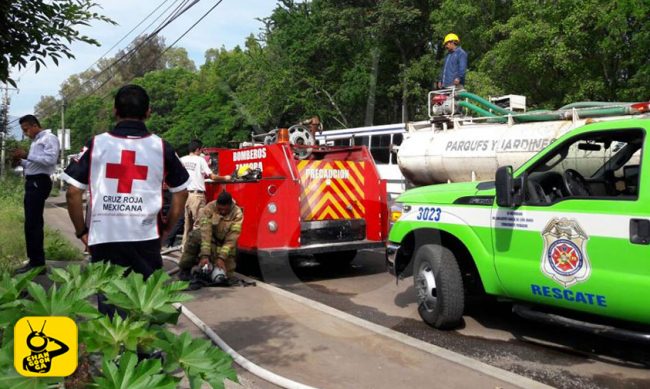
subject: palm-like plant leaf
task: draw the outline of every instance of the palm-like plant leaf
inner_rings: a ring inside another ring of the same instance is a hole
[[[68,285],[72,285],[74,289],[78,291],[80,298],[85,298],[95,293],[109,283],[117,279],[122,277],[126,269],[122,267],[102,262],[87,264],[89,265],[83,267],[79,265],[71,265],[64,269],[60,268],[53,268],[49,277],[52,281],[61,284]]]
[[[3,272],[0,276],[0,307],[8,305],[4,304],[15,304],[20,298],[20,296],[30,282],[35,278],[39,271],[35,269],[29,272],[15,276],[10,275],[8,272]]]
[[[99,319],[81,323],[79,336],[80,342],[86,344],[87,351],[92,353],[97,352],[101,352],[106,359],[113,359],[118,356],[121,352],[126,351],[136,352],[142,339],[149,339],[152,335],[148,330],[148,323],[143,321],[135,321],[129,318],[123,319],[118,315],[114,315],[112,321],[107,315]]]
[[[41,285],[39,285],[32,282],[26,287],[33,300],[25,301],[24,308],[25,315],[40,316],[65,316],[73,318],[76,317],[97,317],[101,314],[87,301],[85,292],[76,290],[73,284],[68,284],[64,285],[59,289],[55,283],[47,292]]]
[[[132,272],[127,277],[119,279],[105,286],[104,291],[109,303],[113,304],[127,311],[138,312],[139,318],[148,320],[155,324],[171,323],[175,325],[181,312],[173,307],[172,303],[187,301],[192,297],[180,292],[187,287],[187,282],[169,282],[170,278],[163,270],[157,270],[145,282],[142,275]]]
[[[13,337],[13,326],[18,319],[25,315],[23,306],[26,300],[21,298],[21,296],[27,286],[31,281],[38,274],[38,270],[33,270],[23,274],[12,276],[7,272],[0,274],[0,344],[4,344],[9,339]]]
[[[94,382],[94,386],[104,389],[174,389],[180,379],[162,373],[161,363],[158,359],[138,361],[137,356],[133,353],[127,352],[119,359],[119,366],[109,359],[105,359],[103,365],[103,376],[97,377]]]
[[[24,274],[20,274],[14,277],[7,272],[0,274],[0,310],[4,311],[4,310],[21,306],[24,301],[20,296],[30,282],[38,274],[38,270],[33,270]],[[0,327],[5,327],[8,323],[5,316],[0,319]]]
[[[232,367],[232,361],[231,357],[208,341],[200,338],[193,339],[187,331],[178,336],[168,331],[164,331],[159,335],[160,341],[155,345],[166,352],[166,357],[164,370],[170,372],[182,367],[190,383],[192,389],[200,387],[202,381],[206,381],[214,388],[223,388],[225,379],[227,378],[237,383],[237,377],[236,372]]]

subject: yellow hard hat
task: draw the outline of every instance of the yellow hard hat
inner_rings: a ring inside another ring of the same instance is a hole
[[[242,165],[237,169],[236,176],[240,178],[246,175],[250,169],[250,166],[248,165]]]
[[[450,41],[460,41],[459,37],[455,34],[454,33],[450,33],[446,35],[443,42],[443,45]]]

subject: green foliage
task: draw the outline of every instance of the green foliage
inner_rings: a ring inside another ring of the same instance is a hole
[[[195,73],[182,67],[174,67],[174,68],[149,72],[135,82],[145,88],[150,96],[152,113],[147,123],[152,132],[162,135],[166,134],[174,125],[174,113],[179,100],[187,91],[195,77]]]
[[[320,115],[326,129],[384,124],[426,119],[426,95],[438,77],[446,54],[441,41],[448,32],[457,33],[470,59],[465,88],[479,95],[523,94],[532,108],[557,108],[567,103],[582,100],[622,101],[645,101],[650,92],[650,2],[639,0],[613,2],[604,0],[571,1],[497,0],[395,0],[359,1],[317,0],[307,1],[281,0],[270,15],[261,15],[262,32],[247,39],[244,47],[208,49],[205,54],[206,63],[196,71],[181,49],[170,50],[161,63],[149,66],[144,55],[104,88],[104,93],[131,79],[149,90],[152,100],[152,115],[147,125],[181,151],[192,138],[200,138],[206,146],[232,147],[253,132],[266,132],[277,127],[290,126],[315,114]],[[68,113],[75,147],[81,147],[92,135],[110,128],[112,121],[112,100],[108,94],[103,97],[82,97],[69,102]],[[94,71],[71,77],[61,88],[66,91],[73,90],[96,75]],[[158,53],[155,41],[146,53]]]
[[[23,227],[24,221],[23,199],[24,187],[23,181],[16,177],[6,176],[0,180],[0,271],[7,271],[19,265],[25,258],[25,244]],[[52,230],[46,226],[44,246],[46,258],[52,260],[79,260],[83,258],[82,252],[74,246],[57,231]]]
[[[13,362],[14,358],[13,351],[13,339],[0,348],[0,388],[23,389],[45,389],[50,388],[52,384],[55,384],[61,380],[55,377],[41,378],[34,378],[28,379],[18,374],[14,367]]]
[[[69,285],[72,289],[76,290],[79,298],[86,298],[105,288],[109,284],[123,276],[123,269],[116,266],[108,266],[101,262],[96,263],[91,263],[83,267],[79,265],[72,265],[68,266],[64,269],[60,268],[52,268],[49,278],[58,284]]]
[[[90,22],[97,20],[115,24],[112,20],[93,11],[99,5],[91,0],[56,0],[52,1],[34,0],[19,0],[1,3],[0,7],[1,23],[3,27],[0,32],[0,82],[7,82],[16,87],[15,83],[9,76],[9,69],[15,66],[19,68],[26,67],[29,62],[34,62],[36,73],[47,59],[51,59],[57,66],[59,59],[63,57],[74,58],[69,44],[78,41],[99,46],[97,41],[84,35],[80,35],[76,29],[80,26],[88,26]]]
[[[138,312],[138,317],[155,324],[176,323],[181,312],[171,304],[190,300],[190,295],[179,292],[187,288],[188,282],[167,282],[171,279],[164,271],[157,271],[144,282],[141,274],[131,273],[128,277],[117,279],[105,285],[102,289],[106,295],[109,303],[119,306],[129,312]]]
[[[494,35],[502,37],[479,63],[479,68],[508,91],[527,95],[534,105],[551,108],[579,100],[602,100],[606,101],[645,100],[647,95],[650,50],[647,45],[650,40],[650,3],[639,0],[616,2],[594,0],[579,2],[564,0],[548,3],[541,3],[531,0],[518,0],[513,2],[512,14],[507,21],[495,23],[491,31]],[[639,82],[646,82],[645,87],[640,88]]]
[[[25,249],[24,232],[22,226],[24,222],[23,207],[22,202],[24,190],[21,180],[15,177],[7,176],[0,179],[0,272],[6,272],[20,264],[25,255]]]
[[[86,345],[88,352],[101,352],[105,359],[114,359],[121,353],[125,351],[137,352],[138,344],[144,339],[150,339],[151,335],[148,331],[148,323],[145,321],[135,321],[130,318],[122,319],[119,315],[115,315],[112,320],[108,317],[104,316],[97,320],[84,322],[80,330],[80,337],[87,339]]]
[[[183,369],[188,377],[195,377],[190,382],[192,389],[201,387],[201,380],[210,383],[213,388],[222,388],[225,379],[236,381],[236,375],[235,371],[229,368],[232,362],[229,356],[219,349],[214,347],[210,342],[204,339],[192,339],[189,333],[184,333],[179,336],[164,330],[157,344],[165,353],[167,357],[165,361],[164,370],[169,372],[173,372],[179,368]]]
[[[66,127],[71,129],[71,151],[78,152],[92,136],[104,132],[109,129],[113,119],[112,106],[111,102],[96,96],[77,97],[73,103],[69,104],[65,114]],[[54,125],[60,127],[59,122]],[[57,119],[60,117],[56,115]]]
[[[23,316],[22,309],[26,301],[21,297],[21,292],[26,289],[29,282],[38,274],[38,270],[34,270],[13,277],[10,272],[4,272],[0,273],[0,311],[4,312],[0,318],[0,329],[5,329],[9,335],[13,333],[13,328],[10,324],[16,322],[19,318]],[[0,344],[4,344],[10,337],[5,336],[5,332],[0,335]]]
[[[32,282],[27,285],[27,290],[32,299],[28,300],[23,304],[25,316],[64,316],[71,317],[76,316],[85,318],[98,316],[98,312],[87,300],[79,298],[79,292],[70,285],[65,285],[58,287],[56,283],[46,291],[41,285]]]
[[[119,359],[117,364],[109,359],[104,359],[103,366],[104,376],[97,378],[93,386],[104,389],[121,389],[125,388],[134,389],[171,389],[175,388],[177,383],[181,379],[163,374],[159,374],[161,371],[161,362],[157,359],[151,360],[149,359],[138,362],[138,358],[134,353],[126,352]]]
[[[52,230],[49,228],[45,228],[45,241],[44,246],[46,258],[49,260],[58,261],[74,261],[83,259],[83,254],[81,250],[75,246],[72,245],[67,239],[63,237],[59,231]]]
[[[186,332],[178,336],[168,331],[164,326],[176,323],[179,313],[171,304],[187,300],[188,296],[179,292],[187,286],[187,282],[172,282],[167,274],[160,270],[156,272],[145,282],[139,273],[127,272],[125,268],[103,263],[97,263],[82,267],[75,265],[62,269],[54,269],[50,275],[53,285],[47,290],[32,281],[37,274],[37,270],[14,277],[5,272],[0,275],[0,325],[2,329],[0,347],[0,387],[45,388],[49,384],[63,382],[62,378],[40,379],[23,377],[17,374],[13,366],[13,327],[18,319],[25,316],[68,316],[79,325],[79,350],[86,350],[80,354],[79,369],[64,381],[102,388],[175,388],[180,379],[173,374],[181,367],[194,389],[205,382],[216,388],[222,388],[224,378],[237,381],[231,358],[207,341],[194,339]],[[125,319],[117,315],[112,319],[102,315],[88,303],[88,298],[95,293],[104,293],[108,300],[127,313]],[[164,366],[159,359],[144,356],[155,350],[163,351]],[[100,374],[88,374],[93,367]]]

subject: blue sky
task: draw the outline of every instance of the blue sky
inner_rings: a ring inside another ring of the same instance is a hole
[[[114,26],[105,23],[95,22],[90,26],[80,29],[81,33],[97,39],[102,45],[101,47],[78,43],[72,44],[72,51],[76,59],[59,61],[59,67],[48,61],[48,66],[35,74],[33,68],[12,71],[12,77],[18,81],[19,92],[14,91],[10,94],[11,102],[9,115],[16,117],[31,113],[42,95],[58,96],[60,84],[71,75],[85,70],[160,4],[165,0],[142,1],[122,0],[97,0],[102,8],[96,11],[113,19],[118,25]],[[249,34],[259,34],[262,24],[255,18],[262,18],[270,15],[276,4],[276,0],[224,0],[204,20],[174,46],[186,48],[191,58],[198,67],[204,62],[204,53],[207,49],[224,47],[231,49],[238,45],[242,45]],[[171,44],[210,8],[215,4],[218,0],[202,0],[163,30],[161,34],[165,39],[167,44]],[[125,46],[161,12],[175,1],[169,0],[156,13],[107,55],[109,58]],[[149,32],[156,26],[158,22],[146,32]]]

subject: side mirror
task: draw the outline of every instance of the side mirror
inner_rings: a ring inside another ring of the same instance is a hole
[[[504,207],[511,208],[515,206],[514,197],[514,188],[512,175],[513,171],[512,166],[502,166],[497,169],[495,178],[496,194],[496,202],[499,207]]]

